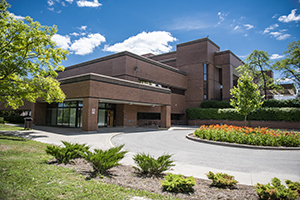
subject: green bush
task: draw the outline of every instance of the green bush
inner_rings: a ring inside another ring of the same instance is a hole
[[[99,173],[102,174],[106,172],[109,169],[116,166],[120,165],[119,162],[122,158],[123,159],[127,151],[121,151],[121,150],[124,146],[125,145],[120,145],[122,146],[115,147],[104,151],[100,149],[96,149],[94,150],[95,152],[93,153],[89,151],[85,152],[86,153],[82,156],[88,161],[91,162],[94,170],[94,173],[99,174]]]
[[[134,156],[133,159],[138,166],[139,167],[132,167],[139,172],[146,174],[153,175],[158,175],[165,171],[169,169],[173,166],[175,166],[172,160],[170,160],[171,156],[172,155],[163,155],[159,157],[156,159],[148,154],[143,153],[139,153]]]
[[[248,114],[248,120],[255,120],[276,121],[300,121],[300,108],[260,108]],[[191,108],[187,108],[186,110],[187,118],[193,120],[198,119],[202,120],[206,119],[225,120],[223,119],[232,120],[237,120],[241,121],[244,120],[244,116],[240,114],[234,109],[233,108],[221,109],[213,108],[209,109],[193,107]]]
[[[46,153],[51,155],[54,156],[58,163],[67,163],[71,160],[73,159],[82,157],[82,155],[83,153],[88,151],[89,150],[89,146],[86,146],[86,144],[77,144],[79,143],[72,144],[65,141],[62,141],[62,142],[65,146],[66,147],[52,146],[47,146]]]
[[[20,116],[12,115],[10,116],[4,116],[4,121],[6,121],[10,123],[16,123],[21,124],[19,123],[23,124],[22,123],[24,124],[24,116]]]
[[[4,121],[4,117],[0,117],[0,123],[2,124],[6,123]]]
[[[300,197],[300,183],[298,182],[293,182],[290,180],[286,180],[285,183],[287,184],[288,188],[290,188],[292,190],[297,192],[299,197]]]
[[[282,100],[268,99],[270,100],[264,100],[262,107],[277,107],[281,108],[286,107],[291,107],[300,108],[300,99],[296,99]],[[203,101],[200,106],[202,107],[200,108],[233,108],[230,104],[230,102],[228,101],[223,101],[210,100],[206,101]]]
[[[225,173],[218,173],[214,174],[213,172],[209,171],[209,174],[208,172],[207,177],[213,181],[212,185],[217,186],[215,187],[220,187],[222,188],[235,186],[235,185],[239,182],[234,179],[234,176],[229,175]]]
[[[181,174],[177,175],[169,173],[168,175],[164,177],[166,179],[161,181],[161,184],[164,190],[171,192],[173,192],[180,193],[178,192],[186,193],[193,192],[193,186],[196,185],[196,181],[195,180],[192,176],[190,177],[184,178]]]
[[[200,108],[233,108],[230,104],[230,102],[228,101],[221,101],[210,100],[206,101],[203,101],[200,106],[202,107]]]
[[[299,195],[295,189],[293,188],[295,187],[290,188],[292,184],[294,186],[296,185],[292,182],[288,180],[289,181],[286,181],[290,183],[290,187],[288,183],[288,188],[281,184],[281,182],[278,178],[274,177],[272,180],[272,184],[269,183],[265,185],[258,183],[255,185],[257,194],[259,195],[260,199],[265,200],[293,200],[299,197]]]
[[[296,99],[282,100],[277,100],[271,99],[269,100],[265,100],[263,105],[261,106],[264,107],[293,107],[300,108],[300,99]]]

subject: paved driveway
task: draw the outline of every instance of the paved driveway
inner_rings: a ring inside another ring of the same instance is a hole
[[[133,154],[137,152],[144,152],[155,156],[159,156],[165,153],[173,154],[173,158],[179,166],[175,171],[184,173],[186,175],[192,175],[203,178],[209,170],[229,173],[236,176],[236,179],[243,183],[252,184],[259,182],[264,183],[270,182],[270,178],[277,177],[283,179],[291,179],[295,181],[300,181],[300,150],[265,150],[228,147],[202,143],[197,142],[186,139],[185,136],[189,133],[193,132],[193,130],[174,130],[172,131],[161,131],[138,133],[125,133],[114,137],[112,141],[114,145],[125,144],[125,149],[129,150]],[[126,164],[133,164],[132,160],[128,159]]]

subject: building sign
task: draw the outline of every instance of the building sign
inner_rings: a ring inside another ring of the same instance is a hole
[[[92,114],[95,114],[95,108],[92,108]]]

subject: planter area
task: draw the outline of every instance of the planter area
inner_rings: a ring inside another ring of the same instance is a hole
[[[300,130],[300,123],[299,121],[295,122],[287,121],[266,121],[254,120],[250,120],[252,121],[247,121],[247,126],[252,127],[265,127],[272,128],[285,129],[289,129]],[[193,126],[211,125],[214,124],[223,124],[239,126],[244,126],[244,121],[230,120],[188,120],[188,125]]]

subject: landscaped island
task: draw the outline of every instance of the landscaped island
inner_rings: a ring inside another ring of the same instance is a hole
[[[199,129],[195,130],[194,135],[200,139],[204,139],[216,141],[234,143],[251,145],[266,146],[273,146],[296,147],[300,147],[300,133],[295,131],[289,131],[269,129],[265,127],[263,128],[240,127],[238,126],[228,125],[211,125],[207,126],[203,125]]]

